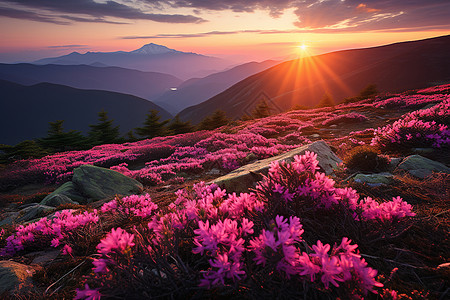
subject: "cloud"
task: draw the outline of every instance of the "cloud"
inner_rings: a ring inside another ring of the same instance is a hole
[[[244,33],[262,33],[266,31],[260,30],[240,30],[238,31],[214,31],[198,33],[180,34],[159,34],[155,35],[137,36],[128,36],[120,37],[120,39],[153,39],[174,38],[194,38],[210,36],[219,35],[228,35]]]
[[[71,49],[75,48],[80,49],[85,49],[89,46],[85,45],[82,45],[73,44],[69,45],[59,45],[49,46],[46,48],[53,49]]]
[[[139,8],[130,4],[123,4],[116,1],[96,2],[93,0],[5,0],[5,2],[19,6],[21,8],[14,8],[15,12],[10,13],[19,18],[21,11],[22,17],[20,18],[45,22],[53,21],[53,23],[59,24],[54,20],[60,14],[70,14],[61,17],[68,19],[69,16],[73,21],[90,22],[103,22],[113,23],[104,19],[109,17],[132,20],[138,19],[169,23],[201,23],[207,20],[191,15],[152,13],[148,13]],[[35,12],[31,12],[29,9],[51,12],[54,15],[48,20],[40,14]],[[90,16],[91,18],[80,17],[76,15],[81,15]],[[63,20],[60,24],[66,24]]]
[[[152,7],[161,7],[165,6],[191,8],[199,11],[206,10],[212,10],[216,11],[227,10],[237,12],[252,12],[258,9],[268,11],[272,17],[279,17],[286,9],[293,9],[299,19],[293,24],[299,28],[315,32],[328,31],[360,31],[390,29],[395,28],[407,30],[411,28],[426,28],[431,27],[445,29],[449,27],[450,11],[450,2],[446,0],[207,0],[141,0]]]
[[[65,25],[69,24],[69,22],[63,21],[52,17],[39,14],[29,11],[22,10],[18,9],[2,7],[0,7],[0,16],[8,17],[10,18],[23,19],[41,22],[51,23],[61,25]]]

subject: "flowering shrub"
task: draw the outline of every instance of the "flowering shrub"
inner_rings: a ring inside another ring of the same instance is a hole
[[[445,94],[443,93],[449,94],[450,92],[450,84],[446,84],[446,85],[435,86],[433,87],[422,89],[417,91],[417,93],[422,94],[435,94],[439,93],[440,94]]]
[[[440,148],[444,146],[448,146],[450,143],[450,131],[446,125],[438,124],[434,121],[430,122],[426,122],[416,119],[400,119],[392,124],[376,129],[374,133],[375,136],[372,140],[371,145],[386,148],[398,148],[421,147],[427,147]]]
[[[85,212],[76,214],[76,212],[69,210],[55,212],[54,218],[51,219],[43,218],[36,222],[18,226],[15,233],[6,238],[6,246],[0,249],[0,256],[11,256],[24,249],[29,246],[36,246],[43,247],[47,246],[56,247],[65,244],[63,248],[63,254],[71,254],[72,249],[68,244],[70,243],[71,239],[77,232],[95,224],[98,222],[99,218],[95,209],[92,213]]]
[[[450,95],[436,94],[431,95],[401,95],[379,101],[373,104],[374,107],[379,108],[383,107],[384,108],[398,108],[415,107],[419,107],[429,103],[437,103],[449,99]]]
[[[123,206],[129,205],[152,207],[145,216],[151,218],[147,227],[133,227],[131,233],[120,228],[114,229],[97,245],[98,257],[93,260],[93,270],[95,275],[88,277],[84,290],[77,290],[77,298],[82,299],[94,295],[114,295],[118,297],[132,297],[144,291],[149,296],[156,296],[164,293],[186,297],[197,295],[212,296],[218,291],[229,291],[244,296],[247,290],[263,290],[270,284],[272,290],[278,282],[296,282],[291,288],[296,293],[326,293],[332,296],[339,292],[349,296],[362,297],[384,285],[376,280],[377,271],[369,267],[349,238],[345,236],[332,246],[319,240],[309,241],[304,239],[305,230],[299,216],[312,217],[301,210],[332,210],[337,204],[346,208],[354,218],[362,222],[388,222],[393,226],[393,221],[414,215],[411,206],[398,197],[392,201],[379,204],[369,197],[361,201],[355,190],[335,188],[332,179],[317,171],[318,163],[315,154],[307,152],[304,156],[297,156],[292,164],[273,163],[267,176],[259,185],[255,193],[229,194],[215,185],[197,184],[191,188],[177,191],[176,200],[165,209],[159,210],[150,204],[149,196],[131,196],[123,199]],[[113,200],[102,207],[102,211],[124,210]],[[121,278],[119,290],[114,278]],[[136,281],[146,284],[137,287]],[[335,218],[343,218],[341,214],[336,214]],[[280,288],[285,285],[278,283]]]
[[[353,113],[348,113],[343,115],[339,115],[326,120],[322,122],[322,125],[327,126],[339,123],[357,123],[365,121],[369,118],[361,114],[352,112]]]

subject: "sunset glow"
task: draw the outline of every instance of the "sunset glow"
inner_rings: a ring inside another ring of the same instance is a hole
[[[285,59],[295,57],[302,51],[314,50],[314,55],[336,50],[375,46],[395,42],[433,37],[450,33],[450,4],[439,1],[416,2],[406,1],[373,1],[366,3],[355,1],[262,1],[201,1],[195,0],[169,1],[126,1],[122,0],[108,1],[29,1],[7,0],[0,3],[0,62],[32,61],[40,58],[63,55],[75,51],[82,53],[89,51],[131,51],[151,42],[186,52],[193,52],[230,59],[237,62],[271,59]],[[297,44],[294,40],[308,40],[308,44]]]

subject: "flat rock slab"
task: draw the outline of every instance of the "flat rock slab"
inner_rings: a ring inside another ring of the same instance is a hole
[[[0,295],[6,292],[17,292],[22,289],[26,287],[31,285],[31,278],[35,271],[32,267],[25,265],[12,261],[0,261]]]
[[[419,155],[412,155],[405,158],[398,166],[398,168],[404,170],[408,172],[412,175],[418,178],[422,179],[432,174],[432,172],[441,172],[445,173],[450,174],[450,168],[441,163],[426,158]]]
[[[364,183],[370,186],[379,186],[385,184],[390,184],[393,180],[393,175],[389,173],[379,173],[375,174],[358,174],[354,177],[353,178],[354,181],[360,183]]]
[[[109,169],[88,165],[83,165],[74,170],[74,173],[72,181],[77,191],[87,199],[87,202],[91,202],[112,197],[116,195],[128,196],[129,195],[141,193],[143,190],[143,185],[137,181],[118,172]]]
[[[319,166],[327,175],[331,174],[338,164],[342,162],[325,142],[321,140],[292,150],[283,154],[273,157],[261,160],[255,162],[241,167],[213,181],[214,183],[230,192],[246,192],[250,188],[255,186],[257,181],[258,181],[262,178],[261,174],[266,175],[270,167],[270,163],[274,161],[281,161],[292,162],[295,155],[301,155],[308,151],[316,153],[319,162]]]
[[[17,220],[17,222],[26,222],[40,217],[49,213],[54,210],[54,207],[52,207],[44,205],[36,204],[37,205],[30,206],[25,208],[18,212],[20,216]]]

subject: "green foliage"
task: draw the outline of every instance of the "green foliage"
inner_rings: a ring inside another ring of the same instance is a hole
[[[120,135],[119,130],[119,126],[112,127],[113,120],[109,120],[106,111],[103,110],[98,113],[99,119],[97,124],[93,125],[89,125],[91,129],[89,133],[89,137],[93,145],[110,144],[116,143],[120,142],[119,135]]]
[[[161,122],[160,121],[159,111],[153,109],[149,111],[150,112],[146,115],[146,119],[143,127],[139,127],[135,129],[136,133],[144,138],[148,139],[159,136],[164,136],[168,134],[168,130],[166,126],[166,125],[169,121],[170,120],[165,120]]]
[[[367,146],[358,146],[351,150],[347,157],[344,160],[345,165],[351,170],[354,170],[368,172],[374,172],[387,171],[389,164],[389,160],[384,156],[380,156],[376,150]]]
[[[168,126],[168,128],[172,134],[180,134],[192,132],[194,131],[194,126],[190,123],[192,122],[188,121],[184,122],[179,119],[179,115],[177,115],[170,123]]]
[[[212,130],[228,124],[231,120],[227,117],[225,112],[221,110],[217,110],[211,115],[206,117],[202,120],[198,126],[199,131],[200,130]]]
[[[14,146],[0,144],[0,163],[5,163],[12,162],[18,160],[32,158],[40,158],[49,154],[49,152],[38,145],[35,141],[30,140],[26,140],[21,142]]]
[[[330,107],[334,107],[335,103],[330,94],[326,93],[321,100],[315,107],[318,108]]]
[[[79,131],[72,130],[68,132],[64,132],[63,126],[64,120],[58,120],[54,122],[49,122],[49,126],[48,135],[45,137],[37,140],[39,145],[44,148],[48,149],[53,152],[60,152],[74,150],[79,150],[89,148],[89,143],[87,138],[82,135]]]

